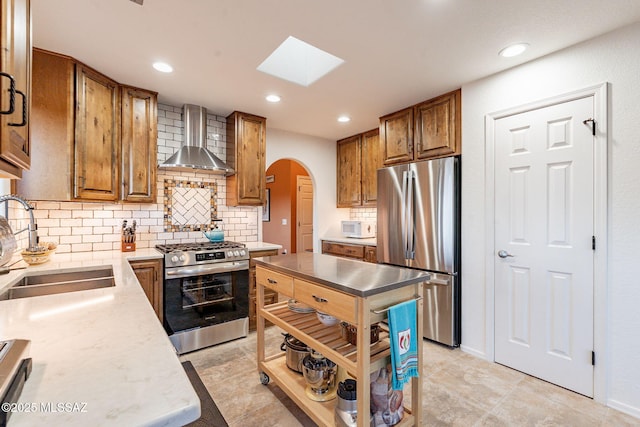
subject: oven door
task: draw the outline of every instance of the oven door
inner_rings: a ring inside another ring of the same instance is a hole
[[[248,317],[248,261],[241,261],[197,266],[170,268],[165,271],[164,300],[164,313],[165,327],[170,335],[178,332],[220,324],[234,320]]]

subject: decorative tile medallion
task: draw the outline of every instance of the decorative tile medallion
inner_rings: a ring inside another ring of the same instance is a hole
[[[207,230],[211,227],[211,223],[217,218],[217,207],[216,203],[217,191],[217,186],[215,182],[178,181],[170,179],[164,179],[164,232],[196,231]]]

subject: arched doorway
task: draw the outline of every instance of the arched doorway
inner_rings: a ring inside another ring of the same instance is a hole
[[[287,159],[280,159],[270,165],[266,172],[267,204],[263,210],[263,241],[282,245],[281,253],[293,253],[313,250],[312,226],[313,222],[313,190],[312,181],[306,168],[295,160]]]

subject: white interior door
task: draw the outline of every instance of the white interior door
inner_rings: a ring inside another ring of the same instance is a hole
[[[501,118],[495,122],[495,311],[495,361],[585,395],[593,397],[593,375],[592,356],[594,337],[593,295],[594,291],[594,255],[592,245],[594,230],[594,137],[589,126],[582,121],[594,117],[594,100],[591,96]]]
[[[296,252],[300,253],[305,252],[313,252],[313,188],[311,178],[307,176],[297,176],[297,209]]]

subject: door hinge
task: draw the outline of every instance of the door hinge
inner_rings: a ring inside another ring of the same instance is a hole
[[[592,250],[596,250],[596,240],[595,236],[592,236]]]
[[[592,351],[591,362],[593,367],[594,365],[595,367],[595,353],[596,352]]]

